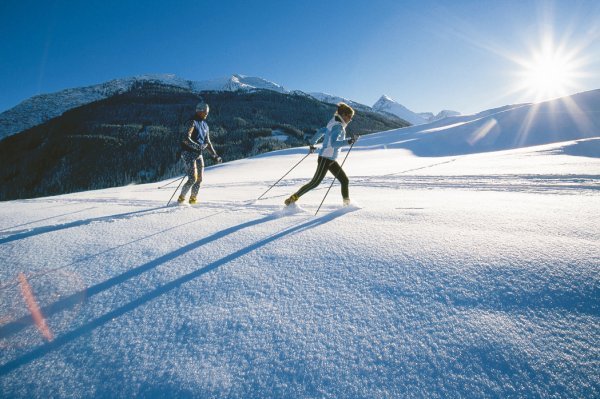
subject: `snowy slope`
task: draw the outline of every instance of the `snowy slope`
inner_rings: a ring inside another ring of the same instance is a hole
[[[517,105],[512,107],[505,107],[472,115],[450,117],[428,124],[373,134],[363,140],[362,144],[371,148],[378,146],[388,148],[405,148],[420,156],[436,156],[466,154],[487,151],[492,151],[600,136],[600,90],[595,90],[536,104]]]
[[[159,190],[160,184],[138,185],[45,198],[0,203],[0,388],[4,397],[372,397],[600,397],[600,227],[600,136],[512,150],[465,155],[417,157],[400,145],[403,131],[430,135],[413,127],[363,137],[353,148],[344,167],[351,180],[350,192],[355,206],[342,208],[339,185],[335,184],[318,215],[314,215],[331,179],[301,198],[299,208],[282,211],[282,200],[313,176],[317,156],[307,158],[260,201],[253,201],[306,154],[306,148],[285,150],[207,168],[198,206],[164,206],[178,183]],[[18,274],[23,272],[44,317],[52,341],[45,339],[26,305]],[[584,116],[594,115],[594,95],[573,98]],[[486,116],[439,128],[462,137],[464,127]],[[566,127],[573,118],[558,111],[547,115]],[[492,114],[506,130],[514,118]]]
[[[113,80],[105,83],[86,87],[62,90],[56,93],[37,95],[0,114],[0,139],[6,137],[42,123],[61,114],[70,109],[109,97],[126,91],[139,82],[158,82],[187,89],[198,92],[211,90],[218,91],[228,91],[266,89],[284,93],[289,91],[277,84],[261,78],[238,75],[203,81],[191,81],[183,79],[171,74],[163,74],[161,75],[144,75],[131,78]]]

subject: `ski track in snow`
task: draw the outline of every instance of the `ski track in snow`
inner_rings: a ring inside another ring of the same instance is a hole
[[[283,198],[309,180],[315,164],[309,162],[274,188],[264,200],[253,201],[276,180],[269,177],[272,170],[285,170],[291,159],[274,157],[207,170],[198,206],[163,206],[174,188],[162,190],[151,184],[6,203],[0,207],[0,321],[0,387],[5,397],[487,397],[598,397],[600,393],[600,283],[598,268],[600,261],[600,169],[598,161],[536,152],[515,153],[514,158],[544,166],[538,174],[514,164],[512,155],[487,154],[479,162],[467,157],[405,160],[384,172],[371,163],[363,163],[358,152],[348,165],[351,197],[362,205],[343,208],[337,182],[318,215],[313,216],[331,180],[302,197],[295,208],[282,208]],[[25,272],[55,339],[48,343],[36,328],[22,299],[16,275]],[[395,162],[396,153],[387,152],[388,162]],[[375,168],[361,176],[360,166]],[[498,167],[477,170],[479,163]]]

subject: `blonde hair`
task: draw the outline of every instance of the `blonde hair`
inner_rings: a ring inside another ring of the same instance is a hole
[[[343,115],[349,115],[353,117],[355,113],[354,109],[345,103],[341,102],[337,104],[337,112],[340,116]]]

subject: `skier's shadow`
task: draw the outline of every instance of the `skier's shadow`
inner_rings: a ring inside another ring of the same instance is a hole
[[[69,212],[41,219],[28,222],[13,226],[0,229],[0,234],[14,234],[21,233],[21,231],[19,231],[12,233],[11,232],[3,233],[7,230],[14,229],[18,227],[22,227],[28,225],[45,221],[56,218],[70,215],[94,209],[96,207],[90,207],[82,209],[75,211]]]
[[[165,207],[163,206],[136,211],[98,217],[55,225],[37,227],[25,232],[17,232],[6,237],[0,238],[0,245],[11,242],[43,234],[66,229],[87,225],[95,222],[110,221],[121,219],[126,219],[136,215],[152,212],[161,209],[165,209]],[[11,234],[11,232],[7,232],[7,234]]]
[[[163,230],[157,231],[151,234],[112,247],[93,254],[86,255],[70,263],[51,269],[47,269],[42,272],[34,274],[31,278],[35,278],[41,276],[54,273],[59,271],[93,259],[125,247],[129,245],[149,239],[153,237],[157,237],[170,231],[176,229],[213,217],[214,217],[227,211],[223,210],[200,218],[190,220],[186,222]],[[19,284],[17,280],[0,286],[0,292],[5,289],[18,286]],[[30,320],[28,316],[21,319],[22,324],[28,324]],[[3,327],[0,327],[0,337],[3,337]],[[82,299],[83,297],[83,292],[80,292]]]
[[[179,256],[211,242],[243,229],[266,222],[275,218],[272,214],[265,217],[247,222],[225,229],[166,254],[154,260],[120,274],[100,283],[65,297],[58,301],[43,308],[41,311],[44,316],[48,318],[58,313],[72,308],[81,303],[82,298],[88,299],[102,292],[112,288],[174,259]],[[19,332],[25,328],[33,324],[32,317],[28,315],[0,327],[0,338],[6,338]]]
[[[286,228],[281,231],[223,257],[201,268],[156,288],[134,300],[103,315],[71,331],[59,336],[53,340],[19,357],[0,366],[0,375],[4,375],[49,353],[109,322],[195,279],[251,252],[283,237],[322,225],[357,209],[347,208],[330,213],[318,218]],[[274,214],[234,226],[192,243],[162,256],[155,260],[138,267],[90,288],[86,292],[86,296],[92,296],[124,282],[131,278],[172,260],[207,243],[224,237],[235,232],[251,226],[257,225],[278,218]],[[77,293],[45,308],[42,312],[47,316],[59,312],[75,305],[82,293]],[[14,322],[2,327],[0,331],[0,337],[14,333],[23,327]]]

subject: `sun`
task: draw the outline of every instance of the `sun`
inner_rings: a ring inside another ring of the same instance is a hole
[[[577,60],[571,54],[565,53],[550,43],[546,43],[541,50],[533,51],[529,59],[518,61],[522,69],[518,74],[519,78],[519,91],[524,91],[528,97],[533,96],[536,102],[567,95],[576,85],[579,73],[578,69],[579,65]]]
[[[559,94],[564,91],[570,80],[569,72],[570,68],[566,59],[562,58],[556,54],[543,54],[536,57],[526,70],[526,84],[534,91],[551,95],[554,94]]]

